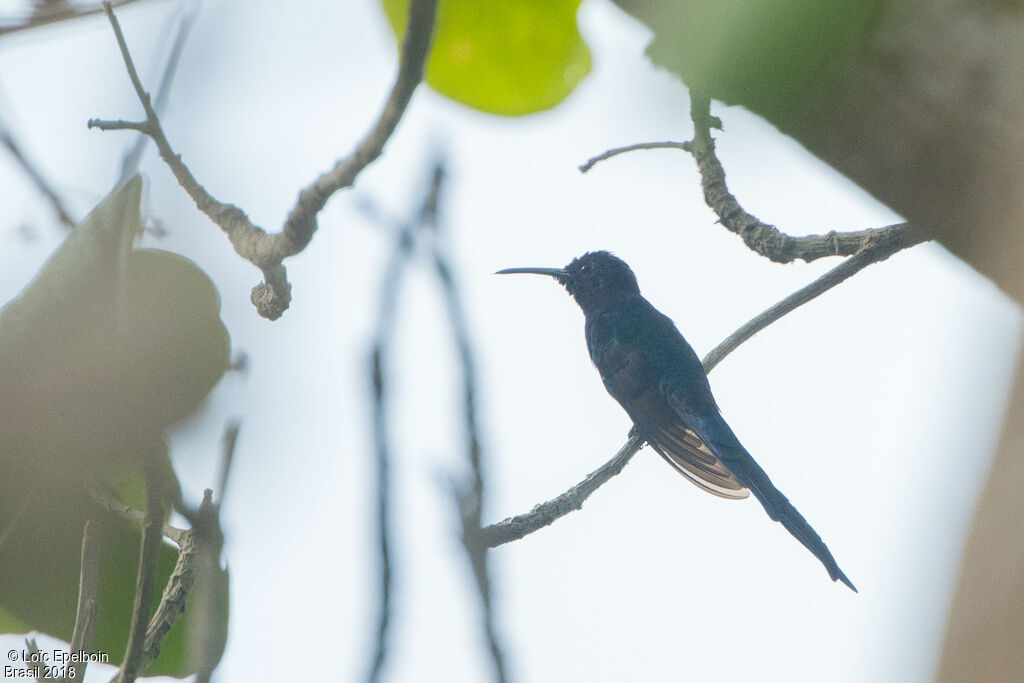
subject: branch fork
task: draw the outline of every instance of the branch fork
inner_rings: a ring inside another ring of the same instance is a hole
[[[199,183],[168,141],[148,93],[142,85],[119,23],[109,2],[102,4],[113,29],[124,62],[134,89],[146,116],[144,121],[89,119],[88,127],[106,131],[133,130],[152,138],[160,155],[179,183],[203,212],[226,233],[236,252],[262,271],[263,281],[252,290],[251,300],[260,315],[271,320],[279,318],[290,305],[291,290],[283,260],[305,250],[317,228],[317,216],[330,198],[337,192],[352,185],[362,170],[379,157],[402,117],[417,86],[423,78],[424,65],[429,53],[438,0],[411,0],[408,29],[403,41],[396,80],[388,99],[376,123],[349,156],[338,161],[332,170],[321,175],[310,185],[301,191],[296,205],[291,209],[281,232],[272,234],[253,224],[240,208],[217,200]]]

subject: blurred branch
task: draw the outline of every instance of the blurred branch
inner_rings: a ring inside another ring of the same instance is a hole
[[[223,591],[224,587],[217,580],[220,570],[220,560],[224,539],[219,520],[220,505],[213,503],[211,489],[206,489],[199,508],[194,528],[196,547],[196,572],[193,605],[193,621],[189,643],[190,662],[197,672],[196,683],[208,683],[220,659],[223,643],[216,635],[218,613],[223,605],[227,605],[228,597]],[[232,459],[230,452],[234,447],[234,442],[229,436],[225,440],[225,460],[229,463]],[[184,594],[180,604],[184,606]]]
[[[178,508],[194,525],[186,530],[163,524],[161,533],[179,546],[178,555],[157,607],[144,630],[144,637],[140,637],[141,647],[135,671],[141,673],[160,653],[162,642],[185,609],[186,599],[198,580],[204,577],[212,578],[218,570],[223,537],[219,522],[219,506],[212,502],[212,489],[206,489],[198,510]],[[218,602],[206,596],[194,601],[192,626],[189,634],[201,646],[197,657],[199,680],[207,680],[219,658],[219,652],[211,652],[218,642],[211,636]],[[147,513],[143,513],[123,503],[112,493],[96,484],[89,487],[90,495],[101,507],[134,525],[149,526],[149,480],[147,476]],[[241,425],[234,421],[227,425],[223,438],[222,462],[218,479],[222,501]],[[125,673],[123,667],[110,683],[121,682]],[[164,514],[161,503],[160,520]]]
[[[203,549],[207,544],[218,549],[216,553],[218,557],[222,538],[216,518],[216,509],[212,502],[212,491],[207,489],[197,515],[200,521],[197,526],[187,530],[179,530],[175,541],[179,546],[178,555],[173,569],[164,588],[160,601],[146,627],[138,670],[143,671],[160,653],[162,642],[179,617],[185,612],[186,600],[198,577],[204,574]],[[208,604],[202,601],[196,601],[195,612],[202,615]],[[124,506],[128,510],[134,513],[126,518],[133,520],[142,513]],[[203,619],[196,617],[194,628],[198,628]],[[213,514],[214,523],[208,522]],[[119,681],[117,675],[111,681]],[[211,639],[203,637],[203,642]],[[205,540],[208,535],[211,540]]]
[[[49,201],[61,222],[70,229],[75,227],[76,222],[64,205],[63,201],[57,193],[49,184],[40,171],[23,153],[4,122],[0,120],[0,141],[7,149],[36,187]]]
[[[70,656],[89,648],[92,640],[99,609],[97,597],[98,589],[100,539],[95,529],[95,522],[87,521],[84,526],[81,552],[80,575],[78,601],[75,622],[69,650]],[[74,676],[60,677],[48,675],[36,679],[41,682],[46,681],[82,681],[88,661],[84,660],[73,664],[68,669],[74,671]],[[41,655],[36,640],[32,638],[26,638],[26,646],[34,662],[52,661],[48,655]]]
[[[220,560],[224,542],[224,536],[220,523],[219,513],[225,500],[230,473],[235,456],[241,424],[237,419],[227,422],[222,439],[221,463],[217,479],[219,502],[213,503],[213,490],[204,490],[203,498],[195,515],[193,525],[194,545],[189,549],[195,569],[187,576],[183,574],[179,598],[173,599],[169,592],[183,563],[184,547],[179,555],[179,561],[168,583],[161,606],[166,602],[173,604],[183,612],[188,591],[195,585],[193,620],[189,634],[189,663],[197,672],[196,683],[207,683],[220,660],[224,643],[217,636],[217,619],[221,607],[229,602],[226,586],[217,581],[221,571]],[[164,636],[154,637],[156,644]],[[151,634],[147,633],[147,647]],[[185,578],[192,579],[186,584]],[[155,625],[151,621],[150,630]]]
[[[360,209],[373,221],[394,225],[397,230],[397,240],[381,281],[379,315],[371,356],[371,367],[374,390],[374,433],[377,457],[378,532],[381,561],[381,602],[376,645],[368,680],[379,680],[387,649],[392,578],[391,551],[389,543],[390,489],[389,473],[390,459],[386,407],[387,389],[385,368],[389,341],[394,338],[394,320],[400,283],[420,237],[430,240],[430,262],[439,281],[462,371],[463,415],[466,434],[466,453],[471,479],[464,485],[452,483],[462,526],[462,541],[473,570],[483,610],[483,625],[497,680],[507,681],[503,651],[494,624],[490,579],[487,567],[487,547],[481,538],[481,517],[485,496],[480,433],[476,405],[476,374],[468,327],[459,297],[450,259],[444,247],[438,226],[438,212],[445,175],[443,164],[437,163],[433,168],[429,190],[416,220],[406,223],[388,219],[373,202],[363,199]]]
[[[128,641],[124,658],[116,680],[120,683],[131,683],[136,680],[143,668],[143,652],[146,629],[148,624],[154,589],[158,557],[162,539],[164,500],[162,480],[154,471],[153,466],[145,461],[143,456],[143,468],[145,476],[146,504],[136,582],[136,588]]]
[[[98,586],[100,551],[100,538],[96,530],[96,522],[86,520],[84,527],[81,554],[79,592],[75,623],[69,651],[73,654],[88,649],[92,642],[99,609],[98,600]],[[75,674],[66,680],[83,681],[87,663],[84,658],[75,668]]]
[[[28,652],[29,652],[31,661],[38,662],[46,661],[44,656],[40,651],[36,639],[26,637],[25,641]],[[43,683],[45,681],[50,681],[59,680],[52,676],[47,675],[36,679],[39,683]]]
[[[160,602],[146,630],[142,668],[159,654],[160,641],[183,611],[185,597],[194,582],[196,545],[194,529],[181,529],[165,524],[162,529],[163,534],[179,546],[179,555]],[[103,489],[94,486],[90,488],[90,496],[106,510],[133,524],[141,524],[145,517],[143,513],[125,504]]]
[[[125,504],[110,491],[97,484],[92,484],[87,488],[92,499],[107,511],[112,513],[134,525],[142,526],[145,521],[144,513]],[[162,530],[162,534],[180,546],[183,542],[188,531],[164,523]]]
[[[371,683],[379,682],[388,649],[388,640],[391,615],[392,571],[390,536],[391,492],[390,469],[390,445],[387,426],[387,392],[385,367],[389,341],[392,337],[400,285],[413,251],[413,226],[402,226],[399,232],[381,281],[378,310],[378,318],[370,355],[370,368],[373,391],[373,427],[375,450],[376,478],[377,537],[380,560],[379,573],[380,602],[378,607],[377,628],[373,653],[367,679]]]
[[[468,326],[452,271],[451,262],[443,243],[438,220],[438,207],[445,174],[443,165],[439,162],[434,166],[429,203],[430,211],[424,213],[427,221],[424,227],[432,227],[433,244],[432,252],[434,268],[439,281],[462,371],[462,388],[464,408],[464,423],[467,445],[466,453],[471,477],[469,485],[457,488],[457,496],[462,524],[462,541],[474,572],[483,610],[483,625],[495,672],[495,678],[502,683],[507,680],[502,646],[496,632],[487,559],[488,546],[485,542],[481,528],[485,494],[482,451],[476,401],[477,387],[475,364]]]
[[[198,15],[199,3],[191,3],[182,7],[177,31],[158,86],[153,108],[155,112],[160,113],[164,111],[174,77],[185,45]],[[140,162],[149,138],[144,134],[140,134],[132,148],[125,156],[122,161],[121,175],[117,185],[125,183],[137,174]]]
[[[41,7],[34,13],[17,21],[6,20],[0,21],[0,38],[6,35],[36,28],[60,22],[90,16],[98,13],[104,10],[103,5],[78,6],[62,3],[49,3],[48,7]],[[112,3],[114,7],[120,7],[131,4],[138,0],[120,0]]]
[[[283,260],[300,252],[308,245],[317,227],[317,215],[334,193],[352,185],[361,171],[378,158],[405,111],[415,89],[422,79],[424,66],[429,51],[433,30],[437,0],[411,0],[408,27],[400,54],[398,75],[384,108],[375,124],[349,157],[339,160],[332,170],[323,174],[309,186],[301,191],[297,202],[290,212],[281,232],[270,234],[252,223],[240,208],[218,201],[200,185],[167,140],[149,96],[141,84],[119,24],[109,4],[104,7],[113,29],[132,84],[145,112],[145,120],[141,122],[114,121],[91,119],[87,126],[104,130],[135,129],[151,137],[175,177],[200,209],[226,233],[236,252],[262,271],[265,280],[253,289],[251,299],[260,315],[275,321],[288,307],[292,297]]]
[[[233,419],[226,425],[222,440],[222,451],[221,464],[218,475],[217,486],[219,505],[222,506],[226,495],[228,481],[236,450],[241,424],[239,420]]]
[[[217,567],[208,567],[209,562],[204,561],[204,553],[218,557],[223,538],[217,519],[217,509],[212,502],[212,491],[207,488],[197,514],[198,524],[190,530],[177,530],[181,533],[176,541],[179,545],[178,555],[173,569],[164,588],[160,601],[146,627],[137,671],[143,671],[160,653],[162,642],[178,619],[185,611],[187,598],[199,578],[205,575],[212,576]],[[194,600],[194,617],[190,636],[210,623],[212,618],[208,613],[216,604],[208,600]],[[208,647],[214,643],[207,633],[195,638]],[[199,676],[209,675],[212,665],[199,670]],[[200,661],[216,661],[216,656],[201,656]],[[110,683],[120,681],[119,676],[115,676]],[[215,551],[203,551],[212,547]]]

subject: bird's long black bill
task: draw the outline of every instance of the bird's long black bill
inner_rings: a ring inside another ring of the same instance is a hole
[[[536,267],[534,268],[529,267],[525,268],[509,268],[498,271],[494,274],[535,274],[551,276],[561,280],[567,278],[569,274],[565,269],[559,268],[542,268]]]

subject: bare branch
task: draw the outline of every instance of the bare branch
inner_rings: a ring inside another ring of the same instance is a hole
[[[551,524],[558,519],[573,511],[581,509],[583,504],[590,495],[611,478],[619,473],[630,460],[645,444],[640,436],[633,434],[612,459],[590,474],[581,482],[556,498],[537,505],[530,512],[515,516],[483,528],[482,533],[483,542],[488,547],[493,547],[517,540]]]
[[[862,251],[852,256],[808,285],[793,293],[764,311],[738,329],[707,354],[702,362],[706,372],[710,372],[722,359],[755,334],[801,305],[813,299],[846,280],[870,265],[885,260],[898,251],[916,245],[929,239],[922,231],[908,229],[897,232],[901,239],[879,238]]]
[[[700,172],[705,201],[714,210],[723,226],[742,237],[746,245],[755,252],[775,262],[786,263],[799,259],[809,262],[825,256],[850,256],[862,250],[871,242],[875,244],[891,240],[902,244],[907,238],[905,234],[912,228],[906,223],[875,229],[839,233],[832,231],[824,235],[793,237],[786,234],[745,211],[728,189],[723,168],[716,155],[715,143],[709,132],[717,120],[710,116],[710,99],[691,93],[691,115],[694,125],[694,138],[688,145]]]
[[[786,234],[745,211],[728,189],[723,168],[716,154],[714,140],[709,132],[713,128],[721,128],[720,120],[710,115],[710,101],[698,95],[691,95],[691,115],[695,129],[693,140],[686,142],[653,142],[639,143],[611,149],[590,159],[579,167],[581,172],[587,172],[597,163],[629,151],[655,149],[679,149],[693,154],[700,172],[705,201],[715,212],[723,226],[741,237],[750,249],[778,263],[789,263],[798,259],[808,262],[827,256],[851,256],[869,247],[891,242],[895,252],[921,240],[908,234],[913,230],[906,222],[881,228],[847,232],[831,231],[827,234],[795,237]]]
[[[637,143],[625,146],[610,149],[603,153],[591,158],[586,162],[578,167],[581,173],[586,173],[590,170],[598,163],[618,155],[632,151],[641,150],[664,149],[674,149],[683,150],[689,152],[691,148],[691,142],[682,142],[666,141],[664,142],[655,142]]]
[[[0,37],[10,34],[73,19],[90,16],[103,11],[102,5],[82,6],[68,4],[61,6],[57,6],[52,10],[35,12],[19,21],[6,21],[0,24]],[[113,7],[119,7],[134,3],[138,0],[119,0],[113,3]]]
[[[146,509],[142,535],[131,624],[126,652],[117,679],[118,683],[131,683],[136,680],[142,669],[145,634],[148,625],[154,589],[158,556],[162,540],[163,514],[163,487],[159,476],[154,472],[151,464],[144,462],[146,486]]]
[[[162,641],[176,621],[185,612],[185,600],[196,580],[197,568],[196,563],[198,551],[194,530],[188,530],[183,534],[175,566],[164,588],[160,601],[149,622],[145,633],[140,670],[144,670],[147,665],[159,655]]]
[[[322,175],[311,185],[301,192],[297,204],[289,214],[282,233],[273,237],[287,242],[294,254],[303,249],[316,229],[316,215],[334,192],[351,186],[360,172],[378,157],[401,119],[415,89],[422,79],[425,63],[429,53],[436,11],[437,0],[411,0],[409,11],[408,26],[401,50],[398,76],[377,122],[349,157],[339,161],[331,171]]]
[[[81,553],[80,581],[75,623],[70,644],[70,653],[73,654],[88,649],[91,644],[99,609],[98,600],[98,586],[100,551],[100,538],[95,529],[96,523],[87,520],[84,526]],[[67,679],[74,681],[83,681],[88,658],[84,658],[75,668],[75,674]]]
[[[147,135],[151,135],[151,128],[148,122],[135,122],[123,120],[109,120],[91,119],[87,122],[88,128],[95,128],[106,131],[121,130],[133,130]]]
[[[153,106],[155,111],[159,113],[164,110],[178,65],[186,43],[198,14],[199,4],[185,4],[180,10],[180,17],[177,31],[164,67],[157,90],[157,94]],[[122,160],[122,168],[118,185],[125,183],[138,172],[138,168],[149,137],[143,133],[137,137],[136,142]]]
[[[359,173],[379,156],[404,113],[414,91],[421,80],[432,37],[437,0],[411,0],[408,27],[402,47],[397,78],[383,110],[375,124],[350,156],[339,161],[332,170],[324,174],[302,191],[281,232],[272,234],[253,224],[242,210],[233,205],[220,202],[207,192],[169,144],[150,99],[139,79],[119,24],[108,2],[104,7],[113,29],[133,86],[146,114],[145,127],[135,128],[123,122],[89,120],[88,126],[107,130],[129,128],[140,130],[153,139],[163,160],[200,210],[225,232],[236,252],[262,270],[265,281],[253,289],[251,299],[260,315],[275,321],[288,307],[292,296],[282,260],[300,252],[308,245],[317,227],[317,215],[334,193],[353,184]]]
[[[212,502],[212,491],[207,489],[196,516],[197,524],[191,529],[180,532],[178,557],[162,593],[160,601],[145,630],[139,670],[145,670],[146,666],[160,654],[162,642],[178,619],[185,612],[186,600],[196,583],[205,575],[211,579],[218,569],[216,560],[219,556],[222,542],[222,536],[217,518],[217,508]],[[213,639],[209,632],[211,618],[208,612],[216,609],[216,601],[200,601],[194,608],[190,637],[209,647]],[[200,674],[204,674],[204,669],[212,669],[212,662],[216,657],[204,652],[199,658]],[[195,631],[208,630],[197,638]],[[115,676],[112,683],[119,679]]]
[[[142,526],[145,521],[144,513],[129,506],[121,501],[112,493],[98,484],[93,484],[88,487],[89,495],[93,500],[106,510],[129,522],[134,525]],[[189,531],[175,527],[165,523],[161,532],[165,536],[181,547],[188,532]]]

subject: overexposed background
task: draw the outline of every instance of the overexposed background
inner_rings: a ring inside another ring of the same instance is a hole
[[[295,301],[275,324],[257,317],[248,297],[259,275],[194,206],[150,148],[144,162],[147,210],[170,234],[145,241],[196,260],[218,285],[234,347],[250,356],[249,372],[227,374],[201,416],[175,433],[173,453],[185,491],[195,499],[216,480],[220,434],[228,417],[241,417],[242,430],[223,517],[232,585],[232,630],[217,680],[359,680],[365,671],[375,624],[376,588],[368,361],[382,266],[393,244],[388,231],[367,221],[355,207],[361,194],[402,218],[418,209],[433,153],[444,149],[450,169],[442,220],[451,239],[477,351],[490,499],[484,518],[494,522],[559,494],[610,457],[624,441],[630,423],[589,365],[576,304],[549,278],[493,278],[494,270],[512,266],[560,266],[589,249],[610,249],[631,263],[651,303],[673,318],[700,356],[761,310],[835,266],[837,259],[779,267],[750,252],[704,205],[693,160],[678,151],[638,152],[605,162],[583,176],[576,165],[613,145],[690,137],[686,89],[642,56],[649,34],[606,1],[585,1],[580,26],[594,57],[594,71],[565,103],[550,112],[515,120],[480,114],[421,88],[382,158],[329,204],[311,247],[287,263]],[[710,376],[721,410],[748,449],[822,536],[861,594],[831,583],[820,564],[752,501],[729,502],[701,493],[646,449],[578,512],[491,555],[499,625],[515,680],[924,681],[934,672],[964,536],[994,445],[1021,332],[1020,310],[989,283],[936,245],[922,245],[874,266],[747,341]],[[243,207],[258,225],[277,231],[300,189],[350,150],[378,113],[395,74],[395,41],[376,2],[205,2],[189,40],[163,122],[172,143],[211,194]],[[397,563],[394,630],[386,680],[480,681],[490,676],[472,578],[458,541],[458,520],[443,477],[463,470],[457,368],[434,279],[422,269],[403,288],[392,371]],[[111,188],[132,134],[86,130],[88,118],[132,118],[140,113],[106,20],[99,16],[0,40],[0,111],[19,141],[81,217]],[[747,209],[793,235],[892,224],[897,217],[752,114],[717,106],[726,128],[717,138],[731,188]],[[0,155],[0,299],[14,297],[64,235],[46,204],[7,156]],[[154,0],[118,12],[143,80],[154,87],[179,5]],[[91,668],[90,680],[105,681],[113,669]]]

